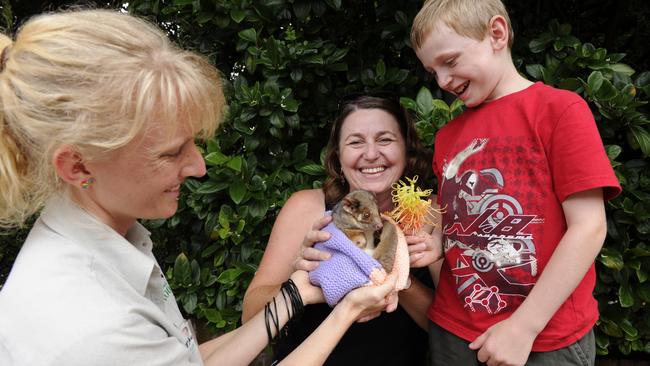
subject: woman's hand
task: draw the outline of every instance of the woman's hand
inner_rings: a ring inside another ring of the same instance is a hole
[[[397,274],[393,273],[385,278],[384,284],[372,286],[362,286],[348,293],[339,304],[345,304],[350,307],[350,310],[354,312],[356,320],[370,320],[378,315],[392,303],[397,303],[394,291],[397,279]]]
[[[294,281],[299,291],[304,305],[306,305],[325,302],[324,296],[320,287],[314,286],[310,283],[309,276],[307,272],[302,270],[298,270],[292,274],[290,278]]]
[[[411,267],[425,267],[442,258],[443,254],[442,242],[435,237],[437,236],[424,232],[417,233],[419,234],[406,236],[406,241],[408,245],[410,264]]]
[[[331,236],[330,233],[320,230],[324,227],[332,220],[331,216],[324,216],[315,222],[310,231],[306,235],[301,246],[294,262],[294,270],[313,271],[318,266],[319,262],[330,258],[330,254],[324,251],[318,250],[312,247],[315,243],[328,240]]]

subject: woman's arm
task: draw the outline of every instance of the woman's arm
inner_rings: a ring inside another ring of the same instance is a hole
[[[269,341],[265,316],[265,311],[259,311],[240,327],[228,333],[200,345],[199,350],[206,366],[213,365],[247,365],[262,351]],[[277,305],[272,307],[272,311],[278,322],[278,328],[272,319],[268,319],[272,337],[277,336],[277,330],[282,328],[289,320],[289,312],[296,312],[290,302],[278,291],[275,296],[270,298],[270,303]],[[308,274],[303,271],[298,271],[290,276],[297,287],[304,305],[322,302],[323,298],[321,290],[309,283]]]
[[[322,365],[349,327],[358,319],[381,310],[388,305],[388,295],[394,289],[397,278],[396,274],[389,275],[383,284],[378,286],[366,286],[358,288],[348,293],[321,324],[304,342],[282,361],[279,365]]]
[[[399,292],[399,303],[409,315],[422,329],[427,330],[428,328],[428,322],[427,311],[433,299],[434,295],[433,290],[411,275],[410,277],[411,283],[409,288]]]
[[[314,222],[323,217],[324,211],[324,197],[322,191],[313,189],[296,192],[289,198],[281,210],[275,222],[265,251],[256,273],[245,294],[243,304],[242,322],[246,322],[263,309],[265,304],[270,301],[277,292],[281,283],[285,282],[294,270],[294,264],[306,234],[310,231]]]
[[[317,329],[295,350],[284,360],[279,364],[284,365],[321,365],[349,327],[356,319],[370,312],[374,312],[386,306],[386,296],[395,287],[396,275],[388,277],[382,286],[367,286],[356,289],[347,294]],[[203,359],[206,366],[217,365],[248,365],[264,348],[268,344],[267,323],[265,311],[260,311],[249,319],[249,321],[233,331],[203,344],[199,348]],[[308,273],[302,271],[298,271],[290,276],[297,287],[305,305],[324,301],[321,290],[309,283]],[[271,310],[278,322],[277,329],[273,319],[269,318],[268,322],[272,337],[276,337],[278,329],[282,329],[289,319],[288,309],[295,311],[290,303],[286,301],[282,293],[278,293],[274,298],[276,306],[272,306]]]

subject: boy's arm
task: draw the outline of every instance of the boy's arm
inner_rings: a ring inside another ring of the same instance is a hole
[[[493,365],[499,364],[510,365],[524,365],[530,353],[533,342],[562,304],[574,290],[593,263],[603,244],[606,234],[606,223],[602,189],[598,188],[577,193],[568,197],[562,204],[567,224],[567,230],[555,250],[537,282],[523,303],[509,318],[494,325],[472,342],[469,347],[478,351],[478,360]]]

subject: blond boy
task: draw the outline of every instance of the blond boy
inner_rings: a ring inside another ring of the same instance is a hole
[[[446,210],[443,215],[441,237],[445,255],[435,299],[429,310],[432,356],[434,365],[472,365],[481,362],[490,365],[593,365],[595,358],[593,326],[598,317],[597,303],[592,295],[595,282],[594,259],[603,245],[606,233],[604,202],[620,193],[620,187],[607,158],[589,107],[577,94],[527,80],[518,73],[510,57],[513,34],[506,9],[500,0],[431,0],[426,2],[414,21],[411,38],[416,53],[425,68],[434,75],[440,87],[461,99],[469,108],[437,133],[433,166],[439,180],[438,201]]]

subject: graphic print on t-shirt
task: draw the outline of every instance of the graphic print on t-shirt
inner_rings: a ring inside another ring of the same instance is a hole
[[[499,169],[489,166],[478,169],[463,169],[463,163],[473,155],[480,154],[488,144],[489,138],[474,140],[449,161],[444,163],[441,191],[442,207],[447,207],[443,216],[445,240],[445,257],[454,277],[458,296],[466,308],[474,312],[485,312],[489,314],[496,314],[510,306],[520,304],[533,287],[537,273],[537,260],[533,234],[526,230],[530,225],[540,224],[544,220],[537,215],[525,212],[517,198],[503,192],[507,182]]]

